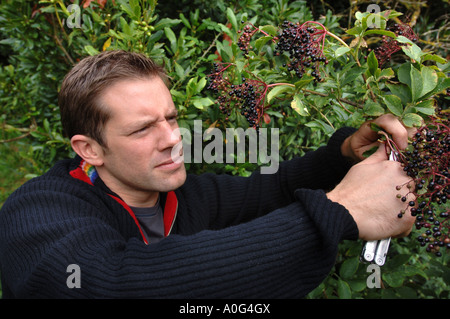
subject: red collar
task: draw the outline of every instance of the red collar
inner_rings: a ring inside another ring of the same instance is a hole
[[[178,208],[178,201],[176,195],[174,191],[171,191],[166,194],[165,202],[161,202],[164,206],[164,235],[167,237],[170,233],[174,224]],[[94,183],[98,180],[98,175],[94,167],[83,160],[81,160],[78,166],[74,169],[69,172],[72,177],[85,182],[95,187]],[[118,202],[130,215],[132,217],[140,232],[143,240],[147,244],[149,244],[146,238],[134,213],[131,209],[120,197],[112,193],[108,188],[108,195]]]

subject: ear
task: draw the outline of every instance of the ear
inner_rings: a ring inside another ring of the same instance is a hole
[[[99,166],[103,165],[103,158],[104,152],[102,147],[93,139],[87,136],[83,135],[74,135],[71,139],[71,145],[73,150],[82,158],[88,163],[94,166]]]

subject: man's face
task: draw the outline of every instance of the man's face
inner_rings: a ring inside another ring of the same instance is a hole
[[[159,193],[176,189],[183,184],[186,178],[186,172],[183,162],[174,162],[171,157],[172,149],[180,142],[181,137],[178,131],[177,112],[170,93],[165,84],[158,76],[149,79],[121,81],[110,87],[102,94],[101,103],[110,110],[111,116],[104,128],[104,136],[107,146],[102,153],[103,165],[96,167],[99,175],[108,187],[120,196],[131,206],[149,206],[155,203]]]

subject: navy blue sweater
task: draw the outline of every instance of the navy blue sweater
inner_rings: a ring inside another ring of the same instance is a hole
[[[325,192],[341,180],[350,166],[340,154],[340,143],[354,130],[346,128],[337,131],[326,146],[297,159],[282,162],[276,174],[261,174],[257,172],[248,177],[206,174],[198,176],[189,175],[184,185],[175,191],[178,207],[169,235],[158,243],[144,243],[139,228],[126,208],[98,178],[93,186],[70,175],[79,162],[79,158],[59,162],[45,174],[26,183],[10,196],[0,211],[0,271],[4,298],[295,298],[302,297],[321,283],[334,265],[339,242],[344,239],[357,239],[358,231],[355,222],[344,207],[327,199]],[[74,264],[79,267],[80,288],[67,286],[67,281],[73,271],[67,267]]]

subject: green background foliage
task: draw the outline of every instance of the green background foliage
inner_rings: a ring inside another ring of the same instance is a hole
[[[209,74],[213,72],[213,62],[233,63],[229,77],[240,79],[239,75],[252,76],[272,85],[267,95],[265,112],[270,116],[270,122],[263,125],[268,128],[280,128],[280,160],[287,160],[323,145],[336,129],[345,125],[356,127],[365,120],[388,112],[396,115],[408,126],[416,125],[437,108],[449,105],[445,90],[449,87],[447,53],[449,44],[448,15],[449,1],[365,1],[337,2],[321,0],[301,1],[273,0],[246,0],[236,1],[214,0],[166,0],[159,3],[155,0],[72,1],[80,7],[68,7],[72,2],[59,0],[43,1],[6,1],[0,4],[0,152],[0,205],[12,191],[29,178],[42,174],[58,160],[73,155],[69,141],[63,136],[57,104],[57,95],[62,79],[74,64],[84,57],[104,50],[119,49],[141,52],[165,65],[172,79],[171,92],[179,113],[179,125],[192,130],[194,121],[201,120],[204,128],[249,127],[244,118],[237,111],[227,119],[218,109],[215,95],[207,90]],[[335,266],[322,284],[309,294],[307,298],[449,298],[450,294],[449,253],[438,259],[418,247],[413,235],[392,242],[387,261],[381,270],[383,288],[367,288],[367,265],[358,261],[363,242],[342,242]],[[318,21],[335,37],[327,36],[323,51],[330,63],[323,67],[324,81],[316,84],[308,74],[299,81],[283,68],[283,56],[276,56],[272,41],[277,35],[278,29],[285,20],[295,22]],[[380,65],[371,48],[377,47],[382,36],[393,36],[385,28],[388,20],[410,22],[420,40],[414,43],[399,36],[397,40],[408,44],[385,65]],[[245,162],[232,164],[187,164],[188,171],[193,173],[212,172],[246,176],[256,169],[257,164]],[[249,55],[243,55],[237,44],[241,29],[249,22],[267,32],[256,34],[252,40]],[[378,3],[382,10],[393,10],[390,15],[380,16],[380,29],[369,28],[368,23],[374,16],[366,11],[368,4]]]

